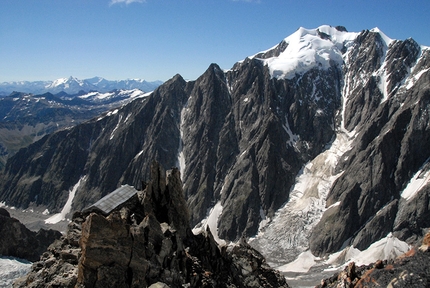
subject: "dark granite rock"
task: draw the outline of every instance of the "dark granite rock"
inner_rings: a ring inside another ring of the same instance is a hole
[[[375,242],[375,239],[382,239],[392,231],[395,218],[398,207],[398,200],[394,200],[388,204],[384,207],[372,218],[366,223],[364,227],[360,229],[358,233],[351,242],[354,247],[362,251],[368,248],[371,244]]]
[[[27,228],[15,218],[11,218],[8,211],[0,207],[0,254],[4,256],[11,256],[29,260],[30,261],[38,261],[41,255],[47,248],[50,244],[61,237],[61,233],[57,231],[41,229],[37,232],[31,231]]]
[[[422,234],[421,228],[430,227],[424,217],[428,212],[428,204],[426,188],[421,186],[420,200],[406,201],[400,198],[400,193],[414,174],[421,168],[425,174],[425,166],[430,156],[430,150],[419,148],[430,144],[429,113],[430,89],[428,75],[419,78],[410,89],[399,88],[395,85],[390,87],[384,100],[375,75],[381,67],[385,51],[388,48],[387,56],[395,62],[404,61],[407,68],[415,63],[421,67],[429,64],[427,57],[420,58],[420,62],[416,63],[418,48],[413,40],[394,42],[387,48],[378,34],[364,31],[356,40],[357,49],[348,56],[351,63],[346,70],[350,94],[345,107],[345,127],[351,131],[355,129],[357,135],[352,144],[352,148],[338,165],[337,169],[344,172],[331,187],[327,200],[327,207],[339,201],[336,213],[328,212],[315,227],[310,240],[310,246],[313,253],[321,255],[339,250],[343,244],[355,244],[364,249],[370,244],[382,238],[390,231],[399,231],[397,235],[403,240],[410,240],[410,244]],[[407,74],[404,70],[399,71],[396,65],[389,62],[386,74],[394,77],[391,83],[404,81]],[[395,199],[399,200],[398,205],[391,205]],[[419,211],[417,217],[413,216],[415,210]],[[373,51],[370,55],[362,49]],[[362,75],[366,75],[364,85]]]

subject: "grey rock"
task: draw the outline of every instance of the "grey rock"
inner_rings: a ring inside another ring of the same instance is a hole
[[[38,261],[40,257],[50,244],[61,237],[61,233],[57,231],[41,229],[37,232],[31,231],[16,219],[10,217],[9,212],[3,208],[0,208],[0,254],[4,256],[11,256],[29,260],[30,261]]]
[[[404,241],[415,242],[420,239],[423,235],[423,228],[430,227],[430,186],[428,183],[416,196],[408,201],[401,200],[399,210],[395,219],[393,230],[395,236]]]
[[[372,244],[377,241],[383,238],[387,235],[393,230],[393,226],[397,211],[398,207],[398,200],[393,200],[388,204],[384,207],[372,218],[366,223],[364,227],[360,229],[358,233],[351,242],[354,247],[362,251],[368,248]]]

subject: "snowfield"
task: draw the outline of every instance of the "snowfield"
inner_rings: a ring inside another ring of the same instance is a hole
[[[336,267],[342,268],[348,263],[353,261],[358,266],[363,265],[367,265],[381,259],[394,259],[410,250],[411,248],[407,243],[400,240],[389,233],[386,237],[374,243],[366,250],[362,251],[353,247],[353,246],[345,248],[345,249],[337,253],[330,255],[329,260],[325,263],[330,264]]]
[[[218,201],[216,205],[211,209],[208,216],[198,224],[196,226],[192,231],[196,235],[207,229],[208,226],[213,236],[215,241],[220,245],[224,245],[228,243],[224,240],[219,238],[218,234],[218,230],[217,226],[218,220],[222,212],[223,208],[221,204],[221,201]]]
[[[291,79],[297,74],[302,74],[316,67],[327,69],[331,66],[331,60],[342,66],[343,60],[341,49],[344,45],[347,46],[355,39],[358,33],[346,32],[339,31],[335,28],[330,26],[326,25],[313,29],[300,28],[294,33],[283,40],[289,45],[278,57],[272,57],[263,61],[269,68],[272,77],[280,79]]]
[[[77,189],[78,189],[81,182],[84,177],[82,177],[74,186],[69,192],[69,196],[67,201],[61,212],[53,215],[49,218],[45,220],[46,225],[47,224],[55,224],[61,221],[65,220],[69,221],[66,217],[71,211],[72,203],[76,193]]]

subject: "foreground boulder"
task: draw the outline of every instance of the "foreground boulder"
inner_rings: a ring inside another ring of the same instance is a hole
[[[0,255],[16,257],[32,261],[38,261],[41,255],[47,248],[50,244],[61,237],[61,233],[57,231],[41,229],[37,232],[32,231],[28,229],[16,219],[11,217],[9,213],[6,209],[0,208]]]
[[[144,185],[144,190],[106,216],[99,213],[75,213],[66,235],[49,247],[42,257],[41,261],[34,264],[31,272],[25,277],[17,281],[14,287],[52,287],[56,286],[67,287],[289,287],[284,278],[268,266],[263,256],[244,241],[236,245],[219,247],[209,230],[194,236],[189,226],[189,216],[182,189],[179,170],[174,169],[166,173],[156,162],[151,167],[152,181]]]

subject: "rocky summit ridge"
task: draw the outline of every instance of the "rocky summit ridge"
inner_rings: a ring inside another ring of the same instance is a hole
[[[322,26],[316,29],[301,29],[292,37],[287,37],[276,46],[237,63],[227,72],[214,63],[195,81],[186,81],[178,74],[157,88],[153,93],[77,126],[48,135],[9,158],[1,175],[0,200],[20,208],[33,204],[47,207],[50,212],[60,212],[68,199],[70,189],[79,183],[72,205],[73,210],[81,210],[125,183],[141,189],[142,172],[147,178],[150,174],[149,163],[154,159],[164,167],[179,167],[190,217],[190,225],[197,228],[215,225],[214,238],[236,241],[242,237],[257,237],[260,242],[253,242],[264,251],[271,249],[277,254],[285,248],[293,250],[292,259],[305,251],[311,251],[313,255],[324,257],[349,245],[363,250],[390,233],[399,239],[411,244],[423,237],[424,229],[430,227],[430,150],[425,148],[430,146],[430,49],[420,45],[412,39],[400,40],[390,39],[377,29],[351,33],[342,27]],[[268,233],[277,224],[279,229]],[[298,68],[290,70],[292,62]]]
[[[151,167],[152,180],[138,194],[106,216],[100,213],[91,212],[85,213],[76,212],[67,232],[62,238],[51,245],[38,262],[34,263],[30,273],[16,282],[13,287],[168,287],[289,287],[282,276],[267,265],[263,256],[245,242],[230,246],[218,247],[209,229],[198,235],[192,233],[189,224],[189,215],[183,193],[179,170],[175,169],[165,172],[159,164],[154,162]]]

